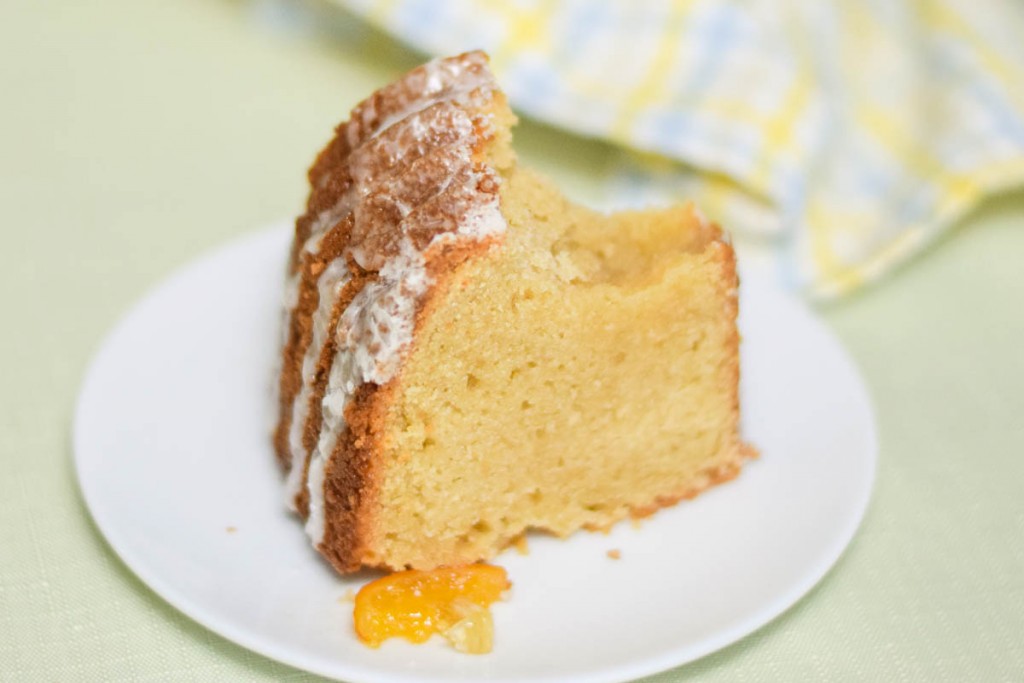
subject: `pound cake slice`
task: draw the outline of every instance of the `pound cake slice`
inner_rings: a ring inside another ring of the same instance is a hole
[[[516,164],[509,131],[515,120],[481,52],[426,63],[359,104],[311,168],[307,212],[297,220],[288,278],[274,448],[287,473],[287,503],[303,517],[313,545],[342,573],[368,566],[424,569],[491,558],[531,528],[565,536],[579,529],[604,529],[625,517],[648,514],[735,476],[744,460],[755,453],[739,438],[737,288],[734,252],[717,227],[705,221],[692,206],[604,215],[570,203],[542,178]]]

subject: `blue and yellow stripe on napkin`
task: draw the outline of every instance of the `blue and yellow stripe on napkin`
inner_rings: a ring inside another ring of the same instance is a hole
[[[424,52],[438,55],[485,48],[515,108],[527,115],[622,145],[624,161],[610,185],[628,199],[691,197],[732,231],[773,235],[781,246],[784,277],[813,297],[836,297],[875,279],[925,247],[985,197],[1024,181],[1024,3],[1014,0],[514,0],[338,0],[376,24]]]

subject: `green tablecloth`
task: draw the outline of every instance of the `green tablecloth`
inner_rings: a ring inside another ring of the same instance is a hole
[[[199,253],[297,210],[304,198],[304,169],[333,126],[359,98],[419,59],[380,36],[348,41],[349,19],[338,14],[330,41],[287,26],[303,20],[271,2],[117,2],[100,3],[5,3],[0,12],[0,200],[3,239],[0,243],[0,458],[0,680],[304,680],[314,678],[244,650],[195,624],[159,599],[124,567],[91,524],[74,481],[69,433],[74,400],[86,365],[106,332],[143,292]],[[863,527],[840,563],[810,595],[768,627],[717,654],[650,680],[760,680],[1024,681],[1024,274],[1024,192],[993,201],[937,247],[881,285],[821,311],[857,361],[871,389],[880,425],[881,449],[876,495]],[[587,199],[609,149],[527,122],[517,130],[517,146],[524,161],[556,177],[572,194]]]

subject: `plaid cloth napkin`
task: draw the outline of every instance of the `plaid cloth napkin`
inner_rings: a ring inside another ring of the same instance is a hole
[[[779,245],[783,276],[792,285],[818,298],[836,297],[874,279],[922,249],[987,196],[1024,181],[1024,2],[1009,0],[617,0],[337,0],[375,24],[426,53],[438,55],[485,48],[514,106],[529,116],[620,144],[624,157],[609,181],[613,201],[635,203],[690,197],[734,232],[773,236]]]

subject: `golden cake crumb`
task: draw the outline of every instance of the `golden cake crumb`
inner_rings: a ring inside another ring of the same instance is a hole
[[[617,560],[621,558],[621,551],[618,549],[611,549],[606,552],[607,557],[614,560]]]
[[[525,532],[541,530],[563,538],[581,529],[607,531],[624,519],[648,515],[731,478],[754,453],[739,433],[739,349],[736,263],[729,238],[692,205],[604,214],[570,202],[546,179],[518,164],[510,140],[515,117],[487,65],[487,55],[477,52],[429,62],[359,103],[311,168],[308,209],[297,221],[290,263],[278,390],[279,416],[273,444],[287,475],[287,496],[316,548],[342,574],[366,567],[425,570],[489,560],[511,545],[524,552]]]
[[[520,555],[528,555],[529,553],[528,539],[525,533],[518,536],[511,544]]]

